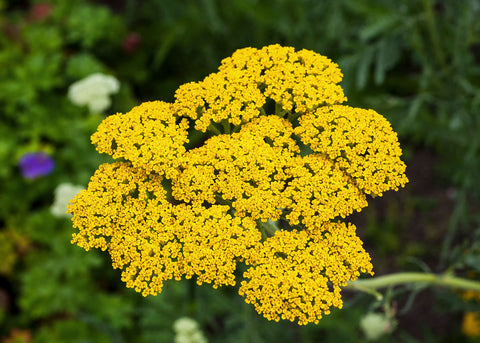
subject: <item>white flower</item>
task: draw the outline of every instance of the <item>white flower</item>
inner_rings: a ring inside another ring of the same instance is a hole
[[[50,209],[53,216],[60,217],[64,217],[68,218],[72,215],[66,213],[68,204],[70,200],[74,198],[76,194],[78,194],[82,190],[86,188],[82,186],[78,186],[68,183],[62,183],[57,186],[54,192],[54,202]]]
[[[362,318],[360,322],[360,326],[365,335],[368,340],[375,341],[379,339],[383,334],[389,333],[393,330],[393,326],[389,318],[383,314],[376,313],[370,312]]]
[[[69,87],[68,94],[69,99],[76,105],[81,106],[88,105],[90,113],[100,113],[107,109],[111,105],[110,95],[118,92],[120,86],[119,82],[115,77],[106,75],[100,73],[96,73],[74,83]]]
[[[174,330],[176,334],[174,343],[207,343],[208,341],[200,330],[196,321],[187,317],[183,317],[176,320],[173,325]]]

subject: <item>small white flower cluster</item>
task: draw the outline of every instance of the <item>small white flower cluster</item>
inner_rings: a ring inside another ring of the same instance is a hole
[[[173,328],[176,334],[174,342],[177,343],[207,343],[208,341],[200,330],[197,321],[187,317],[183,317],[176,320],[173,325]]]
[[[54,192],[54,203],[50,208],[51,214],[57,217],[64,217],[69,218],[73,215],[66,213],[69,201],[75,197],[75,195],[86,187],[74,185],[70,183],[62,183],[57,186]]]
[[[370,312],[362,318],[360,322],[360,326],[367,340],[371,341],[375,341],[381,338],[383,335],[391,333],[393,331],[395,324],[393,323],[391,318],[384,314]]]
[[[96,73],[74,83],[69,87],[68,96],[71,102],[78,106],[88,106],[91,113],[101,113],[111,105],[110,95],[118,92],[120,87],[120,83],[115,77],[106,75],[100,73]]]

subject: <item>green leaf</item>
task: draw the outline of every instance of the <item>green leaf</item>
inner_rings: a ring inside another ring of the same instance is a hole
[[[373,60],[375,51],[373,47],[366,47],[361,53],[359,59],[357,68],[356,81],[356,86],[358,90],[365,88],[369,78],[371,67]]]
[[[399,17],[389,14],[377,18],[379,19],[377,20],[360,31],[360,35],[359,36],[362,41],[366,42],[370,40],[381,36],[385,37],[398,25]]]

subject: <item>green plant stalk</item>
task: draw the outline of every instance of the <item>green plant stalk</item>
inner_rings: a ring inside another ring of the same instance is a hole
[[[448,257],[449,251],[450,253],[452,243],[458,228],[460,222],[463,215],[465,215],[466,210],[467,206],[466,202],[467,202],[466,190],[464,189],[459,192],[457,199],[457,203],[450,218],[447,232],[444,240],[443,241],[442,247],[440,255],[440,267],[444,266]]]
[[[423,283],[438,286],[442,286],[466,290],[472,290],[480,292],[480,281],[476,281],[468,279],[461,278],[447,273],[443,274],[424,273],[416,272],[407,272],[403,273],[397,273],[368,279],[364,279],[353,281],[347,283],[346,289],[355,289],[371,293],[380,288],[390,287],[404,284]]]
[[[275,103],[275,114],[281,116],[282,118],[282,111],[284,115],[285,114],[282,108],[282,105],[278,103]]]
[[[265,223],[261,223],[264,228],[266,233],[270,236],[276,235],[275,234],[275,232],[280,230],[279,229],[276,223],[277,222],[275,222],[271,220],[267,220]]]
[[[427,29],[431,39],[433,46],[434,51],[438,61],[443,70],[447,68],[445,56],[440,43],[440,40],[437,29],[437,25],[435,19],[435,15],[433,5],[431,0],[423,0],[423,3],[425,11],[427,23]]]
[[[209,131],[216,135],[221,135],[222,133],[217,129],[219,128],[216,128],[214,124],[210,124],[207,129]]]
[[[227,120],[223,120],[222,123],[223,129],[225,134],[230,134],[231,132],[231,123]]]
[[[257,226],[259,229],[262,235],[262,240],[266,240],[268,237],[272,237],[275,233],[276,231],[280,231],[276,223],[270,220],[263,222],[259,219],[257,221],[256,219]]]

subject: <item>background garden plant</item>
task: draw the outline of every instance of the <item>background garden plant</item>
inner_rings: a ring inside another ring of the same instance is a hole
[[[266,322],[239,299],[234,290],[212,290],[184,282],[168,284],[161,296],[142,298],[122,286],[119,274],[111,270],[107,256],[93,252],[86,253],[69,243],[72,231],[68,218],[56,218],[50,211],[58,184],[86,185],[97,166],[110,160],[96,153],[88,138],[107,115],[126,111],[143,102],[157,99],[172,102],[175,89],[186,82],[199,81],[216,70],[219,61],[246,46],[260,47],[275,43],[316,51],[338,62],[345,76],[341,84],[351,106],[374,109],[386,117],[398,133],[405,156],[410,183],[403,190],[375,200],[353,219],[375,264],[376,276],[399,271],[452,272],[473,280],[478,279],[479,253],[478,207],[479,123],[479,2],[391,1],[277,1],[272,4],[252,1],[172,3],[151,0],[138,7],[134,1],[116,2],[56,1],[1,2],[0,37],[0,188],[1,334],[4,340],[60,342],[87,339],[95,341],[174,341],[173,320],[186,316],[196,319],[209,341],[317,341],[358,341],[365,338],[360,321],[370,312],[379,313],[390,323],[378,339],[388,341],[469,341],[463,314],[469,323],[479,309],[477,299],[451,287],[425,288],[425,284],[411,283],[384,290],[382,302],[366,294],[348,293],[343,310],[332,312],[317,324],[301,327]],[[113,76],[120,82],[119,92],[111,96],[111,106],[102,113],[89,113],[88,107],[80,107],[68,100],[68,87],[96,72]],[[50,174],[25,180],[18,165],[25,153],[47,153],[56,163]]]

